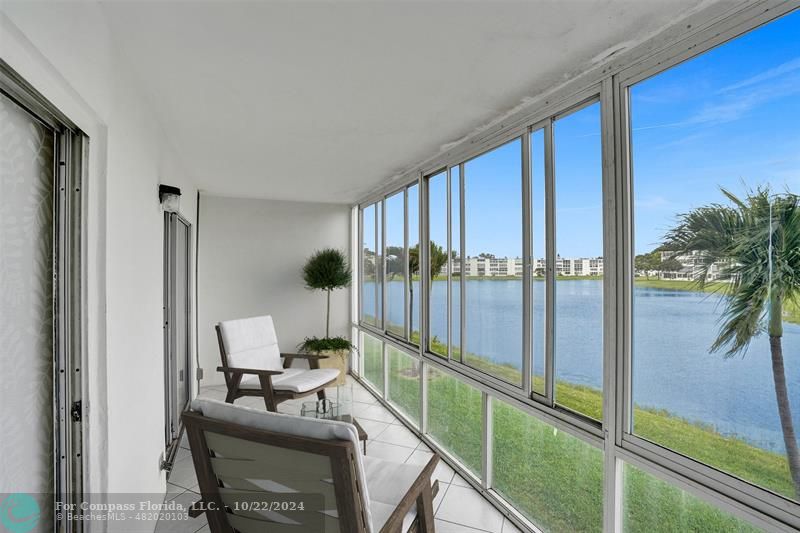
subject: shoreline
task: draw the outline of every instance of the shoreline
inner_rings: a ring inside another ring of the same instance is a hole
[[[710,282],[701,287],[693,281],[635,278],[633,286],[637,287],[711,294],[718,293],[722,295],[728,284],[724,282]],[[784,305],[783,318],[785,322],[800,325],[800,301],[796,302],[787,301]],[[521,276],[467,276],[466,281],[505,281],[522,280]],[[555,281],[603,281],[603,276],[558,276]],[[542,276],[534,276],[531,281],[543,283],[546,279]],[[432,281],[446,281],[447,277],[437,276]],[[419,281],[419,276],[414,276],[411,281]],[[457,275],[453,280],[458,280]]]

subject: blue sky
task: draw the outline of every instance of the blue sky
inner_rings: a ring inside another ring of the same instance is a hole
[[[665,231],[674,223],[675,215],[705,204],[723,201],[718,187],[723,186],[741,194],[748,188],[768,183],[777,193],[787,189],[800,194],[800,13],[794,13],[745,35],[633,87],[631,92],[636,238],[636,253],[648,251],[658,244]]]
[[[690,60],[630,88],[634,184],[635,252],[644,253],[659,245],[665,232],[673,225],[678,214],[709,203],[721,202],[720,186],[741,194],[748,188],[768,184],[776,191],[800,192],[800,13],[794,13]],[[558,120],[554,126],[556,181],[557,249],[563,257],[602,255],[600,108],[597,103]],[[467,255],[489,252],[499,256],[521,256],[521,140],[515,140],[465,164]],[[534,256],[543,257],[543,152],[541,132],[532,134]],[[446,178],[442,175],[431,182],[431,206],[441,206],[431,212],[431,237],[438,243],[446,243]],[[387,208],[388,225],[402,228],[401,214]]]

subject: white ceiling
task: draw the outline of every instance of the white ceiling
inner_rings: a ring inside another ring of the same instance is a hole
[[[593,64],[592,60],[622,43],[635,42],[678,19],[702,0],[558,0],[515,2],[499,1],[334,1],[192,2],[115,2],[104,4],[111,28],[147,93],[178,156],[200,188],[212,194],[326,202],[351,202],[397,173],[437,153],[441,146],[461,138],[519,104]]]

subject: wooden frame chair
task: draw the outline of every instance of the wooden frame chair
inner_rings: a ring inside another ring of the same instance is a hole
[[[238,398],[246,396],[262,396],[268,411],[276,412],[278,404],[285,400],[303,397],[316,393],[320,400],[325,399],[325,388],[334,384],[339,374],[338,369],[319,369],[319,359],[328,358],[323,355],[288,353],[280,353],[272,317],[262,316],[221,322],[215,325],[222,364],[217,370],[223,372],[228,390],[225,402],[232,403]],[[291,368],[292,361],[302,358],[308,360],[309,369]]]
[[[182,417],[188,436],[202,500],[193,506],[192,517],[205,512],[212,533],[317,533],[404,533],[409,532],[434,533],[432,501],[439,485],[430,481],[440,457],[436,453],[424,466],[398,463],[361,455],[355,426],[342,422],[277,414],[207,399],[198,399]],[[264,509],[269,502],[281,502],[276,510]]]

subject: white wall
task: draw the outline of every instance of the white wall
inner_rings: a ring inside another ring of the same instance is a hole
[[[88,282],[87,291],[88,349],[84,369],[89,419],[84,427],[88,440],[84,455],[87,465],[87,492],[159,492],[165,489],[165,477],[158,467],[158,459],[163,449],[163,334],[161,321],[163,272],[163,215],[158,204],[157,186],[160,181],[181,187],[184,193],[183,214],[191,221],[195,220],[195,188],[173,155],[155,116],[125,66],[125,58],[119,54],[98,3],[22,2],[6,1],[0,4],[0,47],[4,60],[90,136],[89,182],[85,184],[87,225],[86,229]]]
[[[223,377],[214,370],[220,363],[214,324],[222,320],[269,314],[274,318],[281,350],[289,353],[308,336],[325,336],[325,294],[305,289],[301,276],[302,265],[314,251],[327,247],[339,248],[349,256],[351,211],[346,205],[241,199],[202,195],[199,220],[198,313],[200,366],[206,371],[202,385],[223,384]],[[340,290],[333,293],[331,308],[331,335],[350,336],[349,320],[350,290]]]

